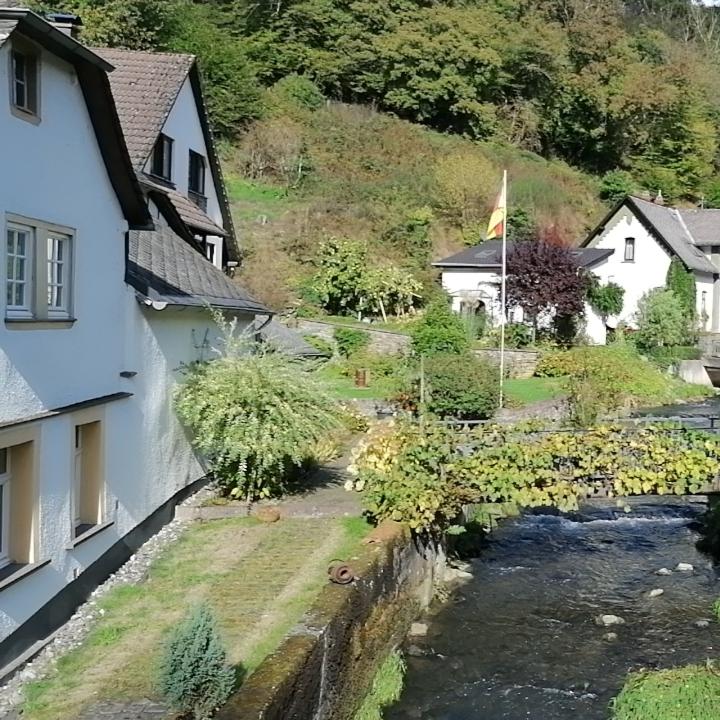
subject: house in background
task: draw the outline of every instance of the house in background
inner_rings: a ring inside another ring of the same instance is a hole
[[[668,269],[673,258],[679,259],[695,279],[698,317],[701,331],[720,332],[720,209],[691,209],[667,207],[662,204],[630,196],[614,207],[581,244],[584,249],[608,250],[612,252],[592,269],[602,283],[613,282],[624,288],[624,306],[621,315],[609,319],[609,327],[615,327],[620,323],[633,327],[639,299],[650,290],[665,286]],[[586,332],[593,342],[602,344],[606,343],[607,331],[604,321],[588,307],[586,314]]]
[[[588,304],[585,311],[585,334],[592,343],[605,344],[610,330],[622,324],[633,328],[639,300],[650,290],[665,286],[668,269],[673,258],[677,258],[694,275],[700,330],[720,333],[720,209],[685,209],[667,207],[660,203],[629,196],[616,205],[573,253],[579,266],[595,274],[602,284],[615,283],[624,288],[624,308],[619,316],[602,319]],[[491,324],[498,325],[501,317],[500,299],[501,241],[492,240],[434,263],[442,272],[442,285],[452,298],[453,307],[457,312],[486,314]],[[522,311],[515,309],[510,321],[522,321]],[[508,253],[512,253],[513,243],[508,242]]]
[[[502,315],[501,300],[502,244],[501,240],[489,240],[477,246],[471,247],[432,264],[441,270],[443,287],[452,299],[452,307],[457,313],[484,315],[491,326],[500,325]],[[593,248],[576,248],[571,251],[579,266],[592,271],[611,254],[612,250]],[[523,316],[522,309],[516,308],[510,311],[509,322],[522,322]],[[507,242],[507,254],[512,253],[515,243]]]
[[[172,409],[172,393],[185,364],[209,357],[219,334],[207,308],[216,308],[237,318],[239,327],[252,327],[258,313],[270,313],[222,272],[238,252],[193,57],[142,54],[90,50],[71,38],[72,20],[59,29],[30,11],[3,7],[0,0],[0,151],[6,171],[0,180],[0,613],[0,668],[32,651],[148,537],[171,518],[173,508],[207,472]]]

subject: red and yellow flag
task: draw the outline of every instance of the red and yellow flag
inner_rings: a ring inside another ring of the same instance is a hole
[[[495,206],[490,219],[486,239],[502,238],[506,219],[506,185],[503,181],[503,186],[501,191],[498,196]]]

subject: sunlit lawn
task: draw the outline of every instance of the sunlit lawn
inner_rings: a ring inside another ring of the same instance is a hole
[[[559,398],[566,394],[563,378],[532,377],[525,379],[510,379],[505,381],[505,389],[507,397],[512,405],[521,406],[543,401]]]

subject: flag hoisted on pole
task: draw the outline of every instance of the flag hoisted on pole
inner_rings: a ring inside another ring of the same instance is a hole
[[[499,399],[500,407],[503,408],[504,393],[505,349],[506,303],[507,228],[507,172],[506,169],[503,173],[503,184],[488,225],[487,240],[502,238],[501,290],[501,314],[500,321],[501,325],[500,342],[500,386]]]

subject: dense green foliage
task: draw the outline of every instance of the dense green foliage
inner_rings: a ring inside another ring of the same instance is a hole
[[[677,364],[683,360],[696,360],[702,358],[702,350],[694,346],[687,346],[679,345],[677,346],[663,346],[651,348],[644,352],[653,363],[661,369],[666,370],[672,366]]]
[[[462,354],[469,348],[469,341],[466,329],[460,316],[453,312],[445,298],[440,298],[429,305],[421,317],[412,328],[412,348],[414,353],[419,356],[430,356],[438,354]]]
[[[461,354],[436,354],[426,359],[424,363],[425,403],[424,410],[441,418],[451,418],[467,420],[477,420],[491,418],[499,405],[499,372],[497,366],[471,353]],[[418,407],[420,403],[420,381],[416,376],[408,389],[407,397],[412,405]]]
[[[541,427],[530,424],[518,427],[482,425],[468,431],[434,425],[403,424],[379,426],[355,452],[350,470],[356,475],[352,487],[361,491],[368,514],[377,521],[388,519],[409,523],[416,530],[442,529],[453,523],[463,505],[480,502],[510,502],[522,507],[554,506],[564,510],[575,509],[579,500],[602,489],[609,489],[611,495],[621,496],[641,494],[693,493],[712,480],[720,469],[720,441],[717,436],[698,432],[672,430],[664,426],[646,427],[642,429],[600,425],[583,432],[539,432]]]
[[[691,666],[664,670],[639,672],[631,675],[621,693],[613,702],[612,715],[613,720],[714,720],[718,717],[720,690],[720,675],[715,667],[708,665],[702,666]]]
[[[618,315],[622,312],[625,289],[614,282],[609,282],[604,285],[601,284],[595,275],[591,275],[589,281],[587,289],[587,299],[591,307],[599,314],[601,318],[606,319],[610,316]]]
[[[229,696],[234,686],[235,672],[226,662],[226,654],[217,630],[215,620],[209,607],[203,604],[193,609],[183,621],[174,628],[166,642],[159,672],[159,689],[171,706],[194,720],[207,720]]]
[[[694,329],[697,314],[696,307],[696,284],[693,272],[685,268],[683,264],[678,258],[674,257],[671,261],[667,272],[666,287],[675,295],[679,302],[685,319],[685,323],[689,333]]]
[[[639,300],[635,319],[637,324],[637,331],[632,338],[639,348],[644,349],[660,346],[682,345],[687,339],[689,330],[682,302],[678,296],[670,290],[659,288],[646,292]]]
[[[214,475],[228,494],[252,500],[281,492],[292,468],[300,467],[313,448],[337,423],[334,406],[321,383],[298,362],[280,353],[264,352],[260,348],[238,343],[226,328],[226,354],[210,362],[194,364],[187,369],[186,378],[176,393],[176,410],[181,420],[193,432],[193,443],[210,461]]]
[[[333,336],[337,346],[339,354],[347,359],[366,347],[370,341],[370,336],[367,332],[353,328],[347,327],[338,327],[334,329]]]
[[[406,665],[401,653],[394,650],[380,666],[375,676],[369,693],[354,716],[353,720],[383,720],[383,709],[390,706],[399,699],[403,688]]]

